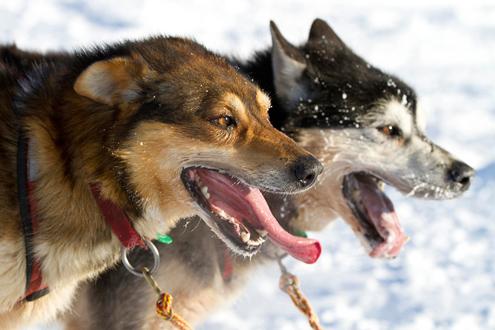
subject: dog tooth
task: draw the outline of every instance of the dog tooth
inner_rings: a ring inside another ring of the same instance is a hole
[[[238,225],[234,218],[228,214],[222,209],[217,212],[220,216],[229,222],[237,226],[238,228]]]
[[[380,181],[378,185],[379,189],[381,189],[383,191],[385,187],[385,183],[382,181]]]
[[[256,241],[251,241],[250,240],[249,245],[254,246],[258,246],[262,243],[258,241],[258,240]]]
[[[261,236],[265,236],[267,235],[267,231],[265,230],[259,229],[261,230],[256,230],[259,235]]]
[[[260,245],[264,243],[265,241],[266,240],[262,237],[259,237],[257,241],[256,240],[257,245]]]
[[[242,241],[245,243],[249,242],[250,238],[250,233],[243,231],[240,233]]]
[[[356,200],[360,200],[361,195],[359,190],[354,190],[352,193],[353,198]]]
[[[209,199],[208,187],[206,186],[202,186],[201,189],[202,194],[208,199]]]

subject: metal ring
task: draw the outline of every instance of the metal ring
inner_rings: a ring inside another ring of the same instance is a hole
[[[156,273],[154,272],[158,269],[160,262],[160,256],[158,250],[151,240],[144,240],[145,244],[148,246],[149,250],[153,256],[153,262],[154,262],[153,266],[149,272],[151,274]],[[140,277],[144,277],[143,273],[130,264],[130,263],[127,257],[127,253],[130,251],[126,248],[122,248],[121,253],[121,259],[123,264],[128,271],[134,275]]]

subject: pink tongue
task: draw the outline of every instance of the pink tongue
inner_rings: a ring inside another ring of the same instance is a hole
[[[321,245],[317,240],[294,236],[290,234],[282,228],[271,212],[261,192],[257,189],[249,187],[250,192],[246,195],[246,199],[250,204],[261,226],[267,231],[270,238],[274,242],[295,258],[309,264],[316,262],[321,253]]]
[[[240,183],[235,182],[230,178],[217,172],[204,169],[197,169],[196,172],[200,177],[202,182],[208,187],[208,191],[210,195],[209,202],[214,207],[223,209],[228,214],[242,221],[244,219],[257,229],[261,229],[266,230],[271,240],[288,253],[295,258],[309,264],[316,262],[321,254],[321,244],[316,240],[293,236],[282,228],[271,212],[267,203],[259,189],[253,188]]]
[[[407,241],[408,239],[400,225],[398,217],[390,200],[374,183],[364,182],[359,179],[362,201],[370,218],[379,234],[385,241],[374,247],[370,254],[371,257],[394,257],[398,255],[402,247]]]

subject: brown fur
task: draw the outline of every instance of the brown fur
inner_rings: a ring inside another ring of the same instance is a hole
[[[287,173],[295,160],[310,155],[268,123],[266,99],[256,87],[243,78],[223,59],[214,55],[196,43],[183,39],[158,37],[138,42],[130,42],[73,54],[57,54],[48,61],[41,61],[38,56],[11,48],[10,56],[26,56],[29,69],[3,59],[0,70],[0,152],[3,161],[0,170],[1,247],[0,254],[3,269],[0,273],[0,328],[9,328],[51,318],[67,306],[79,281],[95,276],[117,261],[120,244],[107,226],[89,190],[89,183],[100,183],[104,196],[126,211],[138,232],[145,237],[154,238],[157,232],[166,233],[180,219],[198,213],[180,179],[181,168],[193,164],[218,166],[255,184],[272,186],[283,191],[296,190]],[[22,127],[30,141],[30,158],[38,170],[34,195],[37,201],[40,227],[34,238],[34,252],[41,261],[44,280],[51,290],[50,294],[34,302],[20,303],[25,287],[25,254],[16,195],[16,127]],[[229,131],[215,125],[212,120],[227,113],[238,121],[235,130]],[[13,116],[13,107],[19,113]]]

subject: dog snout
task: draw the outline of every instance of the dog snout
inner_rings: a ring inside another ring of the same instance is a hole
[[[311,156],[305,156],[297,159],[293,167],[293,173],[296,180],[302,188],[307,188],[314,184],[317,178],[323,171],[323,166],[315,157]]]
[[[461,186],[461,190],[464,191],[468,189],[475,173],[474,169],[465,163],[457,160],[452,163],[450,167],[447,171],[447,176],[448,180]]]

